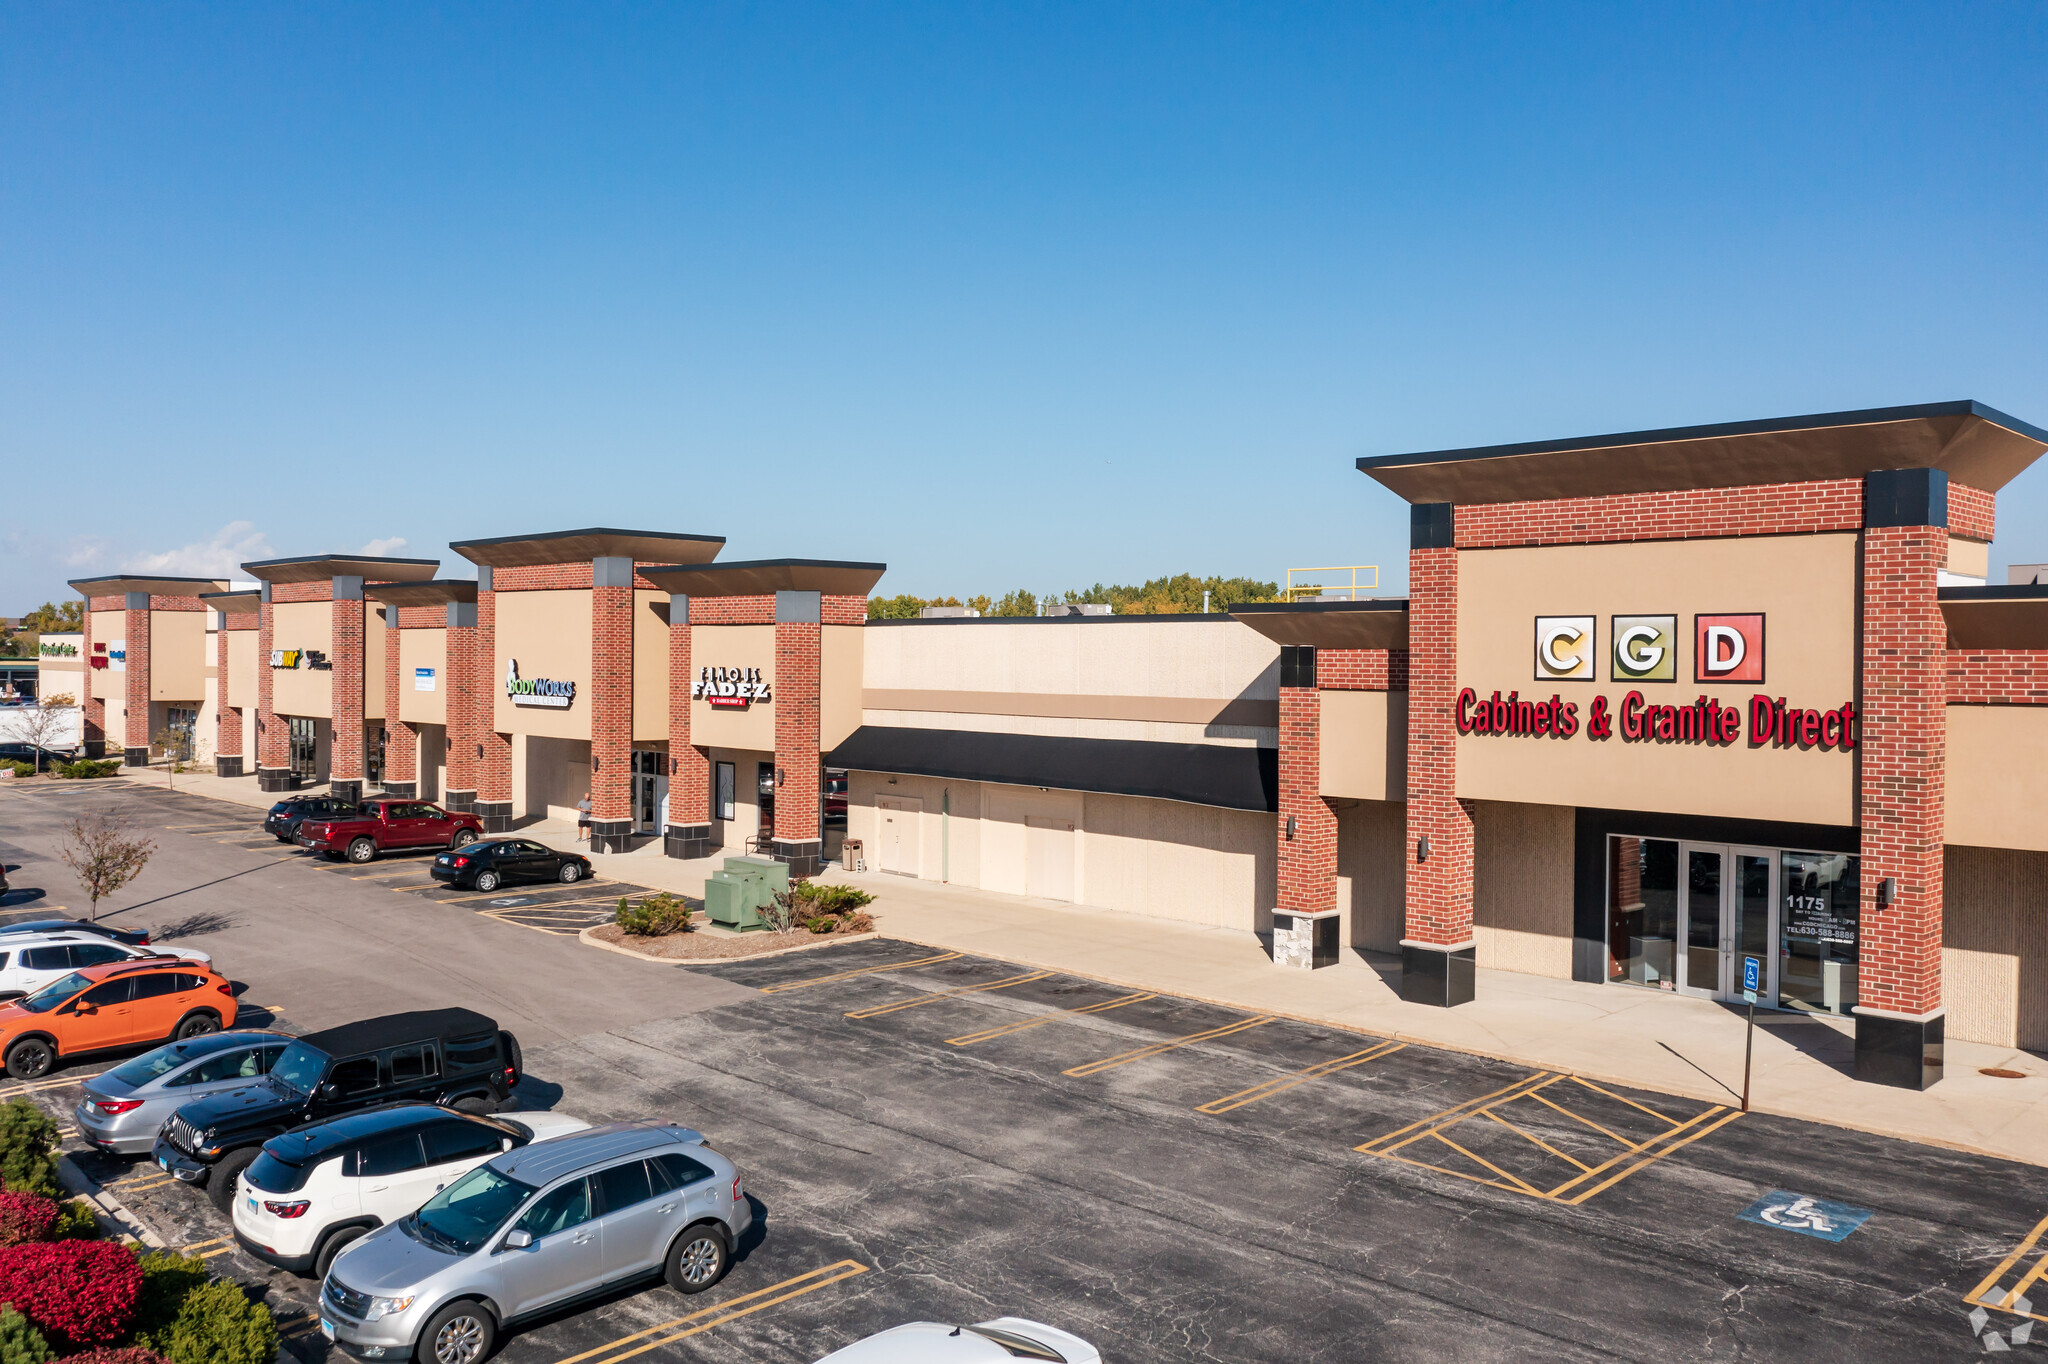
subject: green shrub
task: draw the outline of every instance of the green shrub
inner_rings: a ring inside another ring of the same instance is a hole
[[[37,1105],[23,1097],[0,1106],[0,1186],[9,1191],[37,1194],[47,1198],[62,1198],[63,1191],[56,1177],[53,1156],[58,1140],[56,1123]]]
[[[109,777],[119,770],[123,764],[122,759],[107,759],[101,760],[82,759],[75,761],[56,764],[53,769],[56,775],[69,779],[91,779]]]
[[[873,902],[875,898],[873,894],[848,885],[817,885],[807,881],[792,885],[792,893],[810,909],[819,914],[838,914],[861,908]]]
[[[275,1319],[267,1308],[249,1298],[240,1286],[229,1280],[216,1280],[190,1291],[170,1325],[148,1334],[136,1333],[136,1343],[163,1356],[171,1364],[273,1364],[280,1345]]]
[[[823,935],[833,933],[838,925],[838,920],[831,916],[822,916],[807,920],[804,925],[807,930],[816,935]]]
[[[11,761],[6,764],[12,771],[16,778],[25,778],[34,776],[36,772],[36,767],[34,763],[25,761]]]
[[[144,1255],[138,1261],[143,1273],[142,1285],[137,1301],[133,1328],[138,1338],[165,1333],[179,1317],[188,1299],[208,1282],[209,1274],[204,1260],[198,1256],[178,1254],[172,1251],[159,1251]]]
[[[693,910],[685,900],[673,894],[662,892],[642,898],[638,905],[630,905],[626,897],[620,897],[614,921],[627,935],[647,937],[662,936],[689,931]]]
[[[90,1203],[82,1199],[73,1199],[59,1204],[57,1219],[49,1236],[54,1240],[83,1240],[100,1238],[101,1231]]]
[[[55,1352],[41,1332],[10,1305],[0,1305],[0,1364],[45,1364],[55,1358]]]

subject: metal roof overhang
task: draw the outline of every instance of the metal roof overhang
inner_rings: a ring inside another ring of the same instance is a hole
[[[377,585],[365,588],[365,595],[374,600],[403,608],[438,605],[449,603],[474,603],[478,596],[478,583],[471,579],[436,579],[427,582]]]
[[[224,614],[258,614],[260,610],[260,589],[199,594],[202,601],[209,607]]]
[[[173,596],[196,596],[208,591],[219,592],[229,587],[227,581],[208,578],[186,577],[165,577],[118,574],[69,581],[68,585],[83,596],[108,596],[132,593]]]
[[[378,582],[411,582],[431,579],[439,566],[439,560],[329,554],[250,562],[240,565],[243,571],[258,580],[271,583],[315,582],[341,576],[352,576]]]
[[[450,544],[449,548],[477,565],[494,568],[534,567],[587,561],[603,557],[627,557],[638,563],[704,563],[714,558],[725,544],[725,537],[677,533],[637,531],[603,528],[587,529],[467,540]]]
[[[1364,601],[1312,601],[1292,603],[1236,603],[1229,608],[1231,616],[1279,645],[1340,649],[1402,649],[1408,647],[1408,601],[1404,599],[1379,599]]]
[[[2048,650],[2048,584],[1940,589],[1938,599],[1947,628],[1950,649]]]
[[[1855,478],[1881,469],[1942,468],[1957,483],[1995,493],[2048,450],[2048,432],[1972,400],[1498,446],[1358,458],[1355,466],[1411,503],[1484,504]]]
[[[826,595],[865,596],[886,572],[886,563],[800,559],[776,559],[732,562],[693,567],[684,565],[640,569],[640,576],[673,594],[692,596],[741,596],[764,595],[778,591],[815,591]]]

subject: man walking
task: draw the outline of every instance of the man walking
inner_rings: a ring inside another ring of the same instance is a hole
[[[578,830],[577,841],[588,842],[590,837],[592,802],[587,792],[579,801],[577,808],[578,812]]]

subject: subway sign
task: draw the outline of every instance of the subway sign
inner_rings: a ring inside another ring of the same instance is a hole
[[[332,670],[332,663],[324,651],[304,649],[278,649],[271,652],[269,664],[272,669],[289,670],[305,669],[316,670]]]

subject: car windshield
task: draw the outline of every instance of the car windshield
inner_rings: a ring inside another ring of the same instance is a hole
[[[484,1164],[434,1196],[409,1219],[407,1225],[422,1242],[451,1253],[467,1255],[479,1249],[535,1191],[533,1186],[513,1180]]]
[[[280,1081],[303,1094],[311,1094],[323,1075],[330,1060],[327,1054],[300,1041],[293,1041],[284,1051],[270,1070],[270,1077]]]
[[[111,1078],[138,1087],[171,1072],[205,1053],[200,1049],[184,1042],[162,1047],[126,1062],[110,1071]]]
[[[92,982],[82,973],[74,972],[68,974],[19,1002],[22,1008],[35,1013],[44,1013],[58,1006],[90,986]]]

